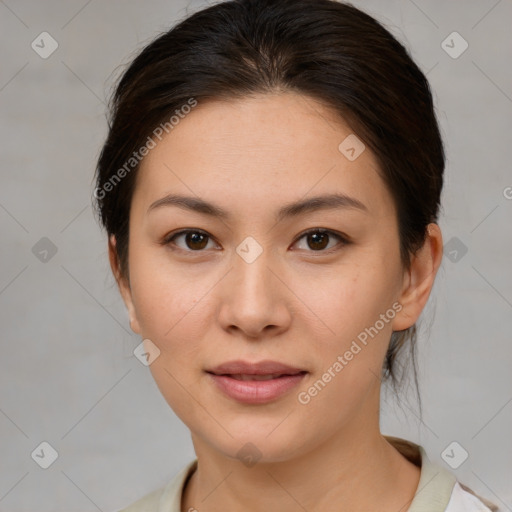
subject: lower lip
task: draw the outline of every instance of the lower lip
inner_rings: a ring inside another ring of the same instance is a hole
[[[228,376],[224,376],[208,373],[220,390],[230,397],[240,402],[250,404],[261,404],[269,402],[280,397],[298,385],[307,373],[283,376],[273,379],[261,381],[246,381],[238,380]]]

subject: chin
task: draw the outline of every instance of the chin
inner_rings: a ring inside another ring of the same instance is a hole
[[[304,433],[294,429],[292,425],[286,424],[288,420],[280,424],[282,420],[270,422],[269,420],[259,422],[252,418],[248,420],[236,422],[236,425],[225,425],[226,429],[232,434],[233,438],[226,435],[219,439],[210,439],[209,444],[228,457],[239,460],[248,467],[255,463],[268,463],[285,462],[307,451]]]

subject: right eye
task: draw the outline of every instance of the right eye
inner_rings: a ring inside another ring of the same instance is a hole
[[[211,238],[207,233],[196,229],[188,229],[186,230],[182,230],[176,233],[173,233],[165,238],[165,239],[162,243],[165,245],[175,246],[180,250],[187,252],[200,252],[208,246],[208,242]],[[185,246],[181,246],[176,243],[179,238],[184,237]],[[176,250],[172,246],[171,249]]]

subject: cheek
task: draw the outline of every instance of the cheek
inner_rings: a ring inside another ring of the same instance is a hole
[[[299,293],[307,299],[306,303],[315,314],[309,322],[310,342],[314,341],[316,358],[319,363],[316,369],[321,380],[330,382],[327,386],[330,391],[322,392],[325,399],[329,398],[348,405],[351,400],[346,394],[346,390],[350,389],[352,398],[360,397],[380,377],[380,371],[392,331],[392,320],[396,312],[392,307],[394,300],[392,283],[390,283],[391,269],[386,269],[386,265],[369,253],[369,258],[360,258],[358,263],[344,265],[325,275],[319,280],[303,279]],[[310,317],[310,313],[304,308],[304,314]],[[331,373],[322,377],[330,369]]]
[[[146,251],[134,251],[130,261],[130,273],[132,285],[132,296],[136,313],[141,329],[142,336],[150,339],[158,346],[164,349],[173,344],[174,340],[194,339],[194,332],[201,323],[202,299],[208,289],[204,279],[200,279],[191,275],[178,266],[169,264],[162,255],[166,251]]]
[[[187,389],[193,385],[197,376],[195,366],[201,359],[202,354],[200,341],[204,335],[204,326],[207,316],[208,301],[206,297],[201,301],[207,289],[199,280],[186,277],[183,273],[172,269],[158,270],[146,260],[143,266],[136,267],[137,259],[133,258],[134,268],[132,290],[137,317],[141,328],[141,336],[151,340],[161,352],[149,367],[154,380],[168,404],[179,417],[187,419],[197,414],[197,408]]]
[[[385,286],[379,288],[375,281],[375,273],[369,271],[369,267],[361,266],[349,276],[327,279],[322,293],[317,291],[309,295],[310,301],[319,317],[314,319],[314,324],[320,326],[317,332],[310,330],[309,349],[315,351],[315,374],[300,391],[302,393],[298,408],[309,416],[323,418],[323,423],[338,427],[350,418],[354,412],[378,386],[381,373],[381,369],[391,333],[391,318],[387,322],[380,320],[380,315],[386,313],[391,307],[389,294]]]
[[[372,261],[361,261],[352,265],[348,264],[335,268],[319,277],[318,273],[310,279],[303,274],[297,282],[297,296],[306,298],[303,302],[315,313],[316,322],[330,339],[345,340],[356,335],[366,327],[373,325],[381,313],[385,312],[391,305],[393,301],[392,287],[387,281],[385,268]]]

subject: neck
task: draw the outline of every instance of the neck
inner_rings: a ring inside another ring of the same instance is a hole
[[[302,509],[310,511],[323,510],[356,510],[403,511],[407,509],[417,489],[421,470],[399,453],[380,433],[377,420],[376,424],[355,424],[335,433],[313,449],[285,461],[266,462],[262,459],[251,467],[247,467],[238,460],[226,456],[193,435],[193,440],[199,466],[190,479],[182,497],[182,510],[206,510],[210,512],[219,512],[227,510],[243,510],[247,512],[261,512],[269,510],[294,511]]]

